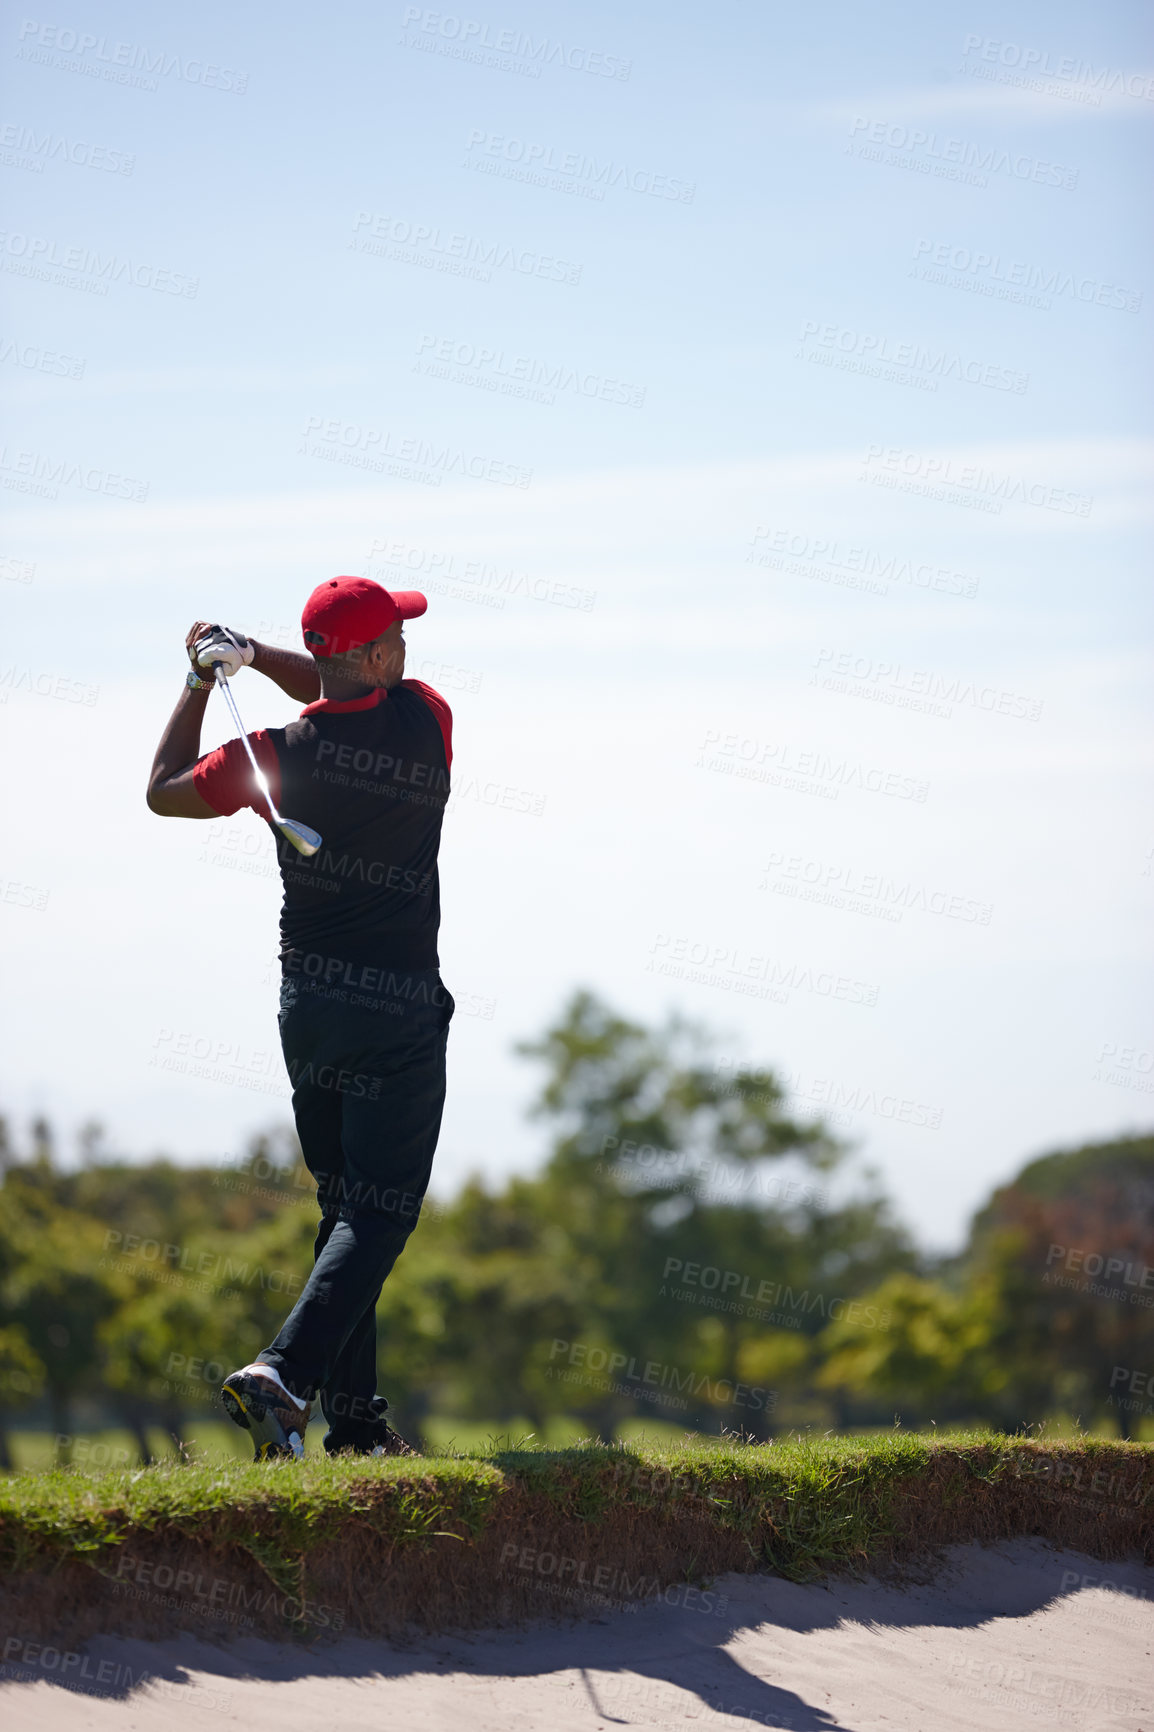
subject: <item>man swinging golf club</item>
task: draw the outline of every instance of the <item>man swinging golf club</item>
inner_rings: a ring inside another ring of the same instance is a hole
[[[156,752],[146,800],[161,815],[212,820],[249,806],[270,824],[282,877],[280,1031],[303,1158],[316,1181],[321,1215],[311,1276],[274,1342],[224,1382],[222,1400],[234,1422],[252,1432],[257,1457],[298,1456],[316,1397],[328,1423],[325,1450],[377,1454],[413,1453],[384,1419],[387,1401],[376,1394],[376,1306],[381,1287],[414,1228],[429,1179],[444,1104],[446,1041],[455,1002],[439,978],[438,850],[451,766],[451,714],[442,696],[420,681],[404,679],[403,622],[426,612],[426,597],[416,592],[390,592],[365,577],[327,579],[312,592],[301,618],[308,655],[259,644],[228,628],[196,622],[185,641],[193,669]],[[256,731],[241,739],[199,756],[201,724],[211,689],[249,664],[307,707],[288,727]]]

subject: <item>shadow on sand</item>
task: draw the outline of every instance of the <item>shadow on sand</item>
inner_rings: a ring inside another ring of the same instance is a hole
[[[543,1622],[490,1632],[424,1637],[410,1645],[380,1639],[348,1638],[307,1646],[245,1638],[223,1646],[193,1636],[156,1643],[101,1637],[84,1647],[93,1671],[102,1661],[114,1677],[108,1688],[89,1693],[128,1702],[144,1684],[163,1689],[195,1683],[200,1692],[242,1682],[347,1679],[367,1682],[452,1676],[469,1684],[576,1672],[589,1709],[607,1726],[652,1723],[664,1714],[707,1725],[713,1715],[794,1732],[856,1732],[795,1692],[764,1682],[727,1651],[727,1644],[747,1630],[813,1633],[852,1623],[877,1632],[928,1627],[969,1631],[993,1619],[1022,1618],[1085,1588],[1111,1587],[1136,1603],[1130,1616],[1154,1615],[1154,1572],[1136,1562],[1108,1565],[1031,1540],[954,1548],[933,1581],[911,1586],[839,1577],[807,1586],[764,1575],[728,1575],[705,1590],[677,1589],[636,1609],[569,1622]],[[54,1680],[41,1667],[5,1666],[5,1681]],[[678,1710],[670,1686],[695,1698]],[[468,1725],[467,1690],[462,1692],[461,1724]]]

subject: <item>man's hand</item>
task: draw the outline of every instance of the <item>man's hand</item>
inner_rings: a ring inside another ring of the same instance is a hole
[[[194,670],[200,678],[213,678],[213,663],[220,661],[227,677],[233,677],[242,666],[250,665],[254,658],[254,646],[242,633],[219,625],[199,621],[194,623],[186,638],[186,647]]]
[[[321,697],[320,677],[314,658],[310,655],[265,644],[245,637],[240,632],[198,620],[187,633],[186,644],[190,661],[198,677],[212,680],[211,661],[220,660],[230,675],[241,665],[251,665],[255,672],[263,673],[291,698],[303,704],[312,703]],[[206,666],[203,659],[206,638],[213,640]]]

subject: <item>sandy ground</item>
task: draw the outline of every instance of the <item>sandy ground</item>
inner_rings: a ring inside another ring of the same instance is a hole
[[[192,1732],[222,1718],[253,1732],[378,1732],[591,1732],[618,1727],[686,1729],[769,1727],[801,1732],[1011,1732],[1021,1727],[1099,1732],[1154,1732],[1154,1572],[1135,1564],[1109,1566],[1032,1541],[955,1549],[933,1585],[900,1590],[874,1581],[803,1587],[769,1577],[727,1576],[707,1590],[670,1589],[665,1601],[576,1623],[436,1639],[408,1648],[379,1641],[344,1640],[310,1651],[248,1639],[221,1648],[193,1640],[155,1644],[107,1638],[91,1643],[82,1655],[9,1643],[0,1689],[0,1722],[8,1732],[102,1732]]]

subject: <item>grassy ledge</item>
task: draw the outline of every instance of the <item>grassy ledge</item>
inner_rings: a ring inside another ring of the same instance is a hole
[[[82,1640],[97,1633],[315,1639],[339,1634],[410,1633],[633,1608],[673,1588],[704,1608],[718,1600],[703,1586],[720,1572],[767,1570],[803,1581],[830,1572],[923,1572],[946,1545],[1032,1535],[1097,1558],[1154,1557],[1154,1450],[1149,1445],[1088,1439],[1058,1443],[976,1434],[937,1440],[896,1432],[882,1437],[790,1440],[761,1445],[691,1438],[675,1445],[528,1447],[374,1462],[310,1459],[301,1464],[167,1465],[101,1475],[64,1470],[0,1482],[0,1585],[6,1633],[36,1640]]]

